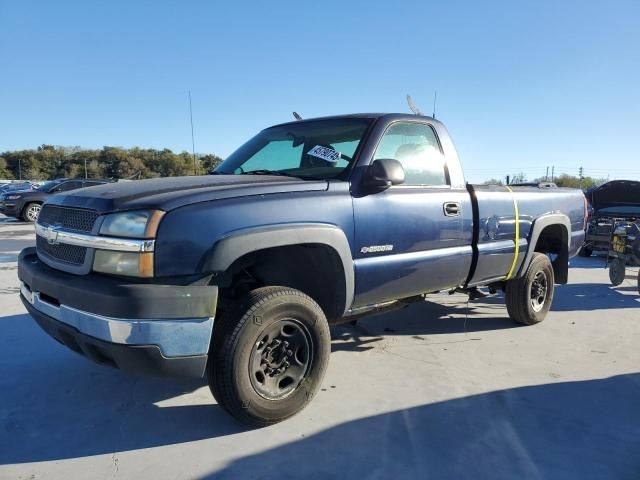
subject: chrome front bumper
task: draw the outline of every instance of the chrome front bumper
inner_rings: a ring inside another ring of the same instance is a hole
[[[136,346],[141,345],[154,345],[158,347],[164,357],[179,357],[203,355],[207,355],[210,343],[214,321],[213,317],[176,319],[138,319],[114,318],[83,311],[66,305],[51,303],[37,291],[31,291],[28,286],[21,282],[21,295],[35,310],[64,324],[77,330],[81,333],[97,339],[116,344]]]

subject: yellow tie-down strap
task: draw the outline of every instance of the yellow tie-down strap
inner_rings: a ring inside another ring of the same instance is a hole
[[[519,222],[519,213],[517,201],[514,193],[512,189],[507,185],[507,189],[512,195],[512,199],[514,207],[515,219],[515,248],[513,260],[510,268],[507,274],[506,279],[508,280],[512,278],[519,254],[519,239],[520,235]]]

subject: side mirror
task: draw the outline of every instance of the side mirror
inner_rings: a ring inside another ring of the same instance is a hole
[[[365,175],[365,183],[367,187],[374,189],[383,190],[393,185],[403,184],[405,180],[405,173],[401,163],[397,160],[393,159],[379,159],[374,161],[369,167]]]

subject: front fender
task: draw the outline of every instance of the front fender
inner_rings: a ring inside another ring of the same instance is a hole
[[[349,244],[345,234],[340,228],[329,224],[296,223],[292,224],[278,224],[254,228],[242,229],[231,233],[218,241],[205,256],[202,266],[202,273],[219,272],[224,272],[237,260],[247,254],[268,248],[308,244],[321,244],[332,248],[340,258],[345,276],[345,312],[349,309],[353,301],[355,280],[353,261]]]

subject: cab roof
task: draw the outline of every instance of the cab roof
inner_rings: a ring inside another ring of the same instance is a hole
[[[441,123],[432,117],[428,116],[417,115],[409,113],[354,113],[352,114],[344,114],[320,117],[306,118],[302,120],[294,120],[274,125],[267,128],[278,127],[286,125],[298,124],[306,122],[331,120],[346,119],[363,119],[376,120],[380,119],[391,120],[405,120],[409,121],[419,119],[427,120],[432,123],[436,122]]]

